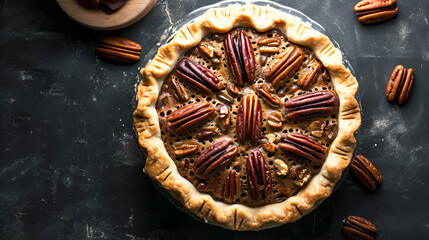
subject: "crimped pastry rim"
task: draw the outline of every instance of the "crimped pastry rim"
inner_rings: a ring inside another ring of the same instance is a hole
[[[296,221],[309,212],[331,194],[336,182],[341,178],[341,174],[351,161],[356,142],[353,135],[360,125],[361,119],[359,106],[354,96],[358,87],[356,79],[342,63],[341,53],[326,36],[308,26],[299,19],[266,6],[248,5],[234,5],[224,8],[211,9],[207,11],[193,22],[180,28],[170,42],[160,47],[158,53],[141,71],[143,78],[138,87],[137,98],[138,104],[134,114],[134,126],[137,133],[140,146],[146,149],[148,154],[144,170],[149,176],[155,180],[173,196],[182,202],[186,209],[207,221],[214,222],[228,229],[245,230],[260,230],[274,225]],[[160,89],[165,77],[171,72],[180,56],[200,42],[202,38],[211,33],[225,33],[236,27],[251,27],[261,32],[276,29],[282,32],[290,42],[311,48],[317,57],[329,72],[336,92],[340,100],[338,123],[338,135],[332,143],[326,160],[318,174],[314,176],[306,186],[293,196],[282,202],[253,208],[240,204],[228,204],[215,200],[209,195],[198,192],[192,184],[180,175],[173,161],[168,154],[161,139],[158,117],[155,105]]]

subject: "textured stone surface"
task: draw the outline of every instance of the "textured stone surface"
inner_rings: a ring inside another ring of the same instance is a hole
[[[141,171],[143,163],[132,127],[132,113],[135,107],[135,89],[140,63],[133,65],[119,65],[101,60],[93,52],[100,37],[113,34],[128,38],[142,44],[142,57],[166,36],[162,36],[165,29],[193,10],[216,1],[212,0],[196,1],[187,0],[173,1],[159,0],[149,14],[133,26],[112,32],[102,32],[84,28],[66,16],[54,1],[2,1],[0,3],[1,20],[0,33],[0,117],[0,237],[4,239],[204,239],[212,238],[260,239],[289,237],[293,239],[341,239],[341,222],[344,217],[355,214],[370,220],[379,228],[377,239],[422,239],[429,234],[428,211],[429,155],[429,115],[425,110],[429,103],[429,81],[429,54],[428,1],[412,0],[399,2],[400,14],[392,20],[371,26],[362,25],[356,19],[353,8],[357,1],[329,0],[319,5],[316,0],[278,1],[301,11],[321,24],[339,44],[353,67],[360,85],[358,96],[362,109],[363,124],[357,135],[357,152],[369,158],[383,174],[384,183],[376,193],[368,193],[349,173],[337,191],[318,208],[298,222],[259,232],[232,232],[199,222],[173,206]],[[404,106],[391,105],[385,98],[384,91],[392,69],[399,64],[414,69],[416,82],[408,103]]]

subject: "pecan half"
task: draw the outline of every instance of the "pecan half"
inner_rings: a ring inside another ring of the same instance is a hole
[[[193,86],[194,86],[208,94],[212,94],[214,90],[217,91],[222,89],[224,85],[222,81],[215,75],[209,70],[205,67],[194,62],[186,58],[182,58],[178,63],[176,67],[176,71],[179,76],[184,80],[188,82]]]
[[[185,102],[189,100],[189,97],[185,89],[174,77],[170,76],[168,80],[170,85],[173,90],[174,94],[173,94],[177,101],[181,102]]]
[[[238,139],[241,143],[245,143],[249,140],[253,144],[257,144],[261,136],[262,118],[262,111],[260,103],[258,97],[252,94],[250,95],[246,95],[242,98],[241,103],[238,109],[236,126]]]
[[[400,104],[403,104],[407,102],[411,92],[414,82],[414,73],[413,69],[405,69],[402,65],[398,65],[393,71],[388,82],[386,89],[386,98],[391,102],[396,102]]]
[[[297,85],[305,89],[316,79],[316,74],[320,72],[322,68],[322,64],[317,61],[315,61],[308,70],[301,74],[298,80]]]
[[[194,171],[196,176],[203,179],[208,177],[212,174],[218,171],[224,167],[232,161],[236,156],[238,151],[238,147],[234,144],[231,143],[231,140],[223,140],[215,143],[210,146],[202,152],[200,156],[196,161],[193,166]]]
[[[288,76],[292,75],[298,70],[301,65],[303,61],[305,56],[303,51],[294,46],[292,46],[287,48],[285,52],[276,57],[277,61],[273,61],[270,65],[269,71],[265,75],[271,83],[273,87],[277,88],[281,85],[282,80]]]
[[[96,47],[95,51],[99,56],[108,60],[120,63],[124,63],[129,64],[138,62],[140,59],[141,45],[133,41],[123,38],[114,36],[110,36],[101,39],[100,44]]]
[[[248,158],[246,162],[246,168],[247,178],[248,190],[251,195],[255,200],[268,199],[272,196],[272,181],[271,172],[269,166],[265,163],[265,159],[259,150],[254,150],[249,153]]]
[[[225,180],[224,196],[226,201],[232,202],[238,197],[239,193],[238,193],[240,182],[239,177],[236,171],[231,169]]]
[[[192,154],[196,152],[198,148],[198,143],[194,141],[187,141],[187,142],[176,144],[174,144],[175,154],[179,157],[180,157]]]
[[[258,90],[259,92],[269,104],[275,107],[277,107],[281,105],[281,101],[279,97],[272,91],[270,89],[268,85],[264,83],[258,85]]]
[[[186,130],[191,130],[201,125],[212,116],[215,111],[214,107],[210,103],[203,101],[187,105],[171,113],[167,118],[167,127],[173,129],[178,133],[182,133]]]
[[[369,221],[363,218],[356,216],[349,216],[343,220],[343,224],[342,231],[349,239],[362,240],[375,240],[377,229],[375,225]]]
[[[230,33],[226,34],[224,41],[225,51],[227,57],[229,68],[238,85],[243,85],[243,82],[246,81],[253,82],[255,75],[255,58],[252,46],[250,40],[244,31],[240,30],[237,35],[233,37]]]
[[[281,113],[277,111],[273,111],[275,112],[271,112],[268,117],[267,120],[268,125],[273,128],[281,128],[283,123],[283,117],[282,113]]]
[[[217,106],[218,114],[218,118],[219,120],[217,122],[219,126],[219,127],[223,133],[227,132],[231,123],[231,120],[229,106],[220,104],[220,105]]]
[[[354,9],[358,18],[361,23],[368,24],[376,23],[388,20],[396,16],[398,12],[398,8],[396,4],[396,0],[362,0],[355,5]]]
[[[282,41],[280,37],[263,37],[265,38],[261,38],[258,40],[259,50],[261,54],[271,54],[278,53],[280,49],[280,44],[281,46]]]
[[[281,143],[279,143],[279,148],[285,152],[294,154],[301,157],[306,159],[311,160],[319,164],[322,164],[324,160],[326,152],[325,147],[316,141],[302,134],[296,133],[292,133],[282,136]]]
[[[334,111],[338,109],[339,103],[338,98],[336,94],[330,91],[318,91],[309,93],[289,99],[285,104],[288,119],[300,119],[304,118],[311,117],[321,116]]]
[[[371,191],[375,191],[378,184],[379,186],[382,182],[382,177],[380,173],[374,165],[365,157],[361,155],[357,155],[350,165],[350,169],[352,172],[356,177],[367,189]]]

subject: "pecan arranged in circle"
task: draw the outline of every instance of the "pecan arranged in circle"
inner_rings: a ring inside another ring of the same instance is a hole
[[[270,70],[266,73],[266,77],[271,83],[274,88],[278,88],[281,84],[283,79],[294,74],[298,70],[302,63],[304,59],[304,52],[296,47],[292,46],[287,48],[285,52],[276,57],[277,61],[273,61],[273,64],[270,64]]]
[[[204,179],[208,177],[212,174],[220,170],[232,161],[236,156],[238,151],[238,147],[229,140],[222,140],[215,143],[202,152],[200,156],[193,165],[193,169],[197,177]]]
[[[361,155],[357,155],[350,165],[350,168],[352,172],[356,177],[367,189],[371,191],[375,191],[378,184],[379,186],[382,182],[382,177],[380,173],[376,167],[365,157]]]
[[[233,201],[238,197],[239,193],[240,182],[239,177],[236,171],[231,169],[225,180],[224,196],[226,200],[231,202]]]
[[[214,90],[217,91],[222,89],[224,85],[222,81],[207,68],[192,61],[186,58],[182,58],[178,63],[176,67],[176,71],[179,76],[183,79],[188,82],[193,86],[194,86],[208,94],[212,94]]]
[[[316,141],[302,134],[298,133],[291,133],[281,137],[283,142],[279,143],[279,148],[285,152],[288,152],[304,158],[315,162],[319,164],[323,163],[326,153],[325,147]]]
[[[268,199],[272,196],[272,179],[270,170],[269,166],[265,163],[265,159],[259,150],[254,150],[249,153],[248,158],[246,162],[246,170],[247,176],[248,190],[251,195],[255,200]]]
[[[261,136],[262,118],[262,109],[259,100],[257,96],[253,94],[249,94],[244,96],[241,101],[241,104],[238,109],[238,113],[236,125],[238,139],[241,143],[245,143],[249,140],[253,144],[257,144]]]
[[[396,0],[362,0],[355,5],[354,9],[358,18],[361,23],[368,24],[376,23],[388,20],[396,16],[398,12],[398,8],[396,4]]]
[[[414,73],[413,69],[405,69],[402,65],[398,65],[393,71],[388,82],[386,90],[386,98],[391,102],[396,102],[400,104],[403,104],[407,102],[411,92],[414,82]]]
[[[317,61],[315,61],[311,66],[311,68],[306,71],[301,75],[300,76],[298,80],[297,85],[305,89],[316,79],[316,74],[320,72],[322,68],[322,64]]]
[[[138,62],[140,59],[141,45],[135,42],[124,38],[114,36],[110,36],[101,39],[100,44],[96,47],[95,51],[99,56],[111,61],[122,63],[126,63],[129,64]]]
[[[263,83],[258,85],[258,90],[259,92],[269,104],[275,107],[277,107],[281,105],[281,100],[276,94],[272,92],[267,84]]]
[[[203,101],[187,105],[171,113],[167,118],[167,124],[168,128],[173,129],[178,133],[182,133],[186,130],[191,130],[201,125],[212,116],[215,111],[215,109],[210,103]]]
[[[309,93],[289,99],[285,104],[288,119],[300,119],[304,118],[311,117],[321,116],[334,111],[338,109],[339,103],[338,98],[336,94],[330,91],[318,91]]]
[[[342,231],[349,239],[362,240],[375,240],[377,229],[375,225],[369,221],[363,218],[356,216],[349,216],[343,220],[343,224]]]
[[[253,82],[255,75],[255,58],[252,46],[250,40],[244,31],[240,30],[237,35],[233,37],[230,33],[226,34],[224,41],[225,48],[225,52],[227,57],[229,68],[238,85],[243,85],[243,82],[246,81]]]

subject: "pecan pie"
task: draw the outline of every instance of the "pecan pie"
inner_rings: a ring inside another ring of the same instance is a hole
[[[155,58],[148,63],[142,71],[143,79],[138,88],[138,106],[134,113],[134,124],[140,144],[148,153],[144,171],[183,204],[188,210],[207,221],[214,222],[226,228],[242,230],[257,230],[284,223],[298,220],[331,194],[333,188],[351,159],[355,145],[354,133],[360,125],[360,110],[354,96],[358,86],[356,80],[342,63],[341,52],[323,35],[296,18],[271,8],[251,5],[239,6],[235,5],[227,8],[211,9],[191,23],[181,28],[170,42],[160,48]]]

